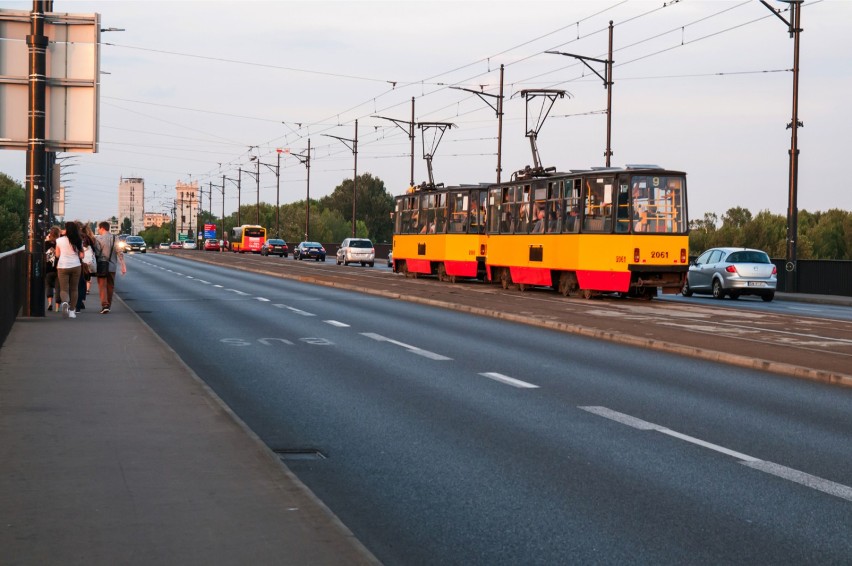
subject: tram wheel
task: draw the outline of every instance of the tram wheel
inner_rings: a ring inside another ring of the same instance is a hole
[[[447,277],[450,283],[455,284],[457,280],[457,278],[455,275],[451,275]]]
[[[561,273],[558,282],[558,292],[567,297],[576,294],[577,286],[576,276],[572,273]]]
[[[519,283],[518,286],[520,292],[524,292],[527,288],[527,285],[524,283]]]
[[[580,291],[582,298],[587,300],[591,299],[594,295],[593,291],[589,289],[583,289]]]
[[[500,279],[502,287],[505,291],[508,289],[511,283],[511,276],[509,270],[504,268],[501,271]]]
[[[437,267],[437,272],[438,280],[444,282],[449,281],[449,277],[447,276],[445,267],[443,263],[439,263]]]

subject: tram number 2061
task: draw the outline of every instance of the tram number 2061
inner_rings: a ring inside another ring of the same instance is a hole
[[[669,253],[666,251],[652,251],[651,254],[651,258],[654,259],[664,259],[669,257]]]

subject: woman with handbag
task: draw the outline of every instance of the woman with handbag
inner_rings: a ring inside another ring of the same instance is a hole
[[[57,239],[55,253],[58,259],[57,266],[57,282],[60,288],[61,310],[64,317],[69,318],[77,318],[72,305],[76,305],[79,281],[81,275],[82,265],[83,245],[77,224],[73,222],[66,222],[65,226],[64,235]]]
[[[109,233],[110,226],[109,222],[103,221],[98,224],[98,234],[96,238],[99,245],[99,253],[97,257],[97,273],[99,293],[102,307],[101,314],[106,314],[110,312],[111,303],[114,291],[115,275],[119,264],[123,275],[127,272],[122,250],[118,247],[115,236]]]

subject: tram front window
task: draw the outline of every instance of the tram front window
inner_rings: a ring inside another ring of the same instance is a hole
[[[685,194],[685,179],[681,176],[635,176],[631,181],[632,223],[633,232],[640,233],[682,233],[686,231],[686,222],[684,202]]]

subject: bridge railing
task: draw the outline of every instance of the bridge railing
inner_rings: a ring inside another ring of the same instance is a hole
[[[23,246],[17,249],[0,254],[0,346],[2,345],[20,311],[24,300],[26,280],[25,275],[25,250]]]

